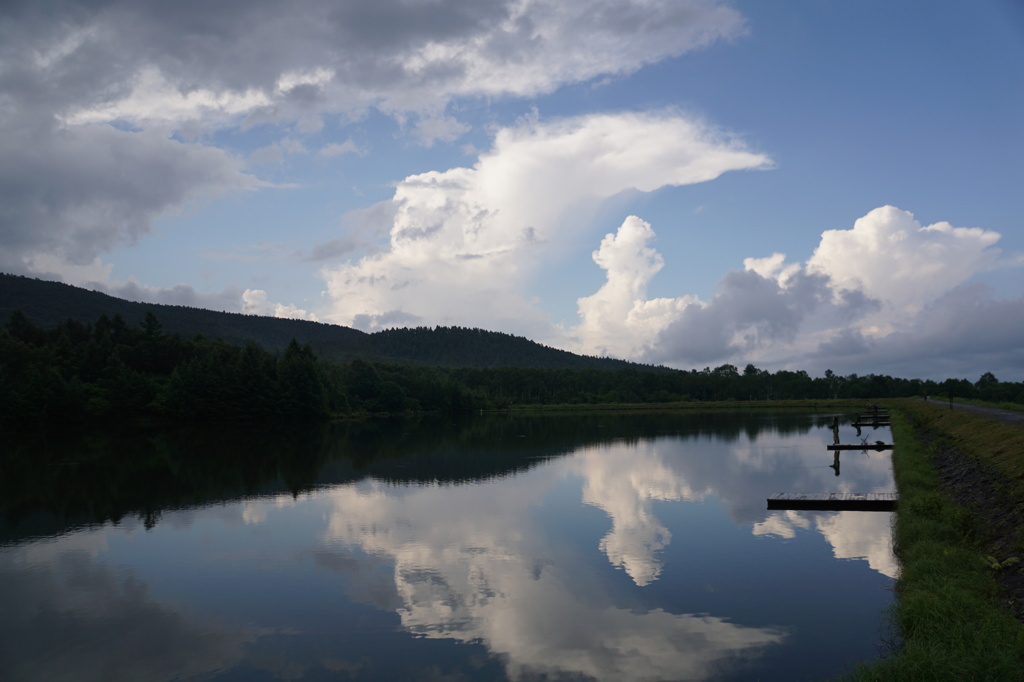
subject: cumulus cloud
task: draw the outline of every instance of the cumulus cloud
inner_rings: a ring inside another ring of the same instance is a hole
[[[586,218],[602,201],[630,189],[648,192],[663,187],[689,184],[713,179],[726,171],[766,167],[770,160],[715,130],[673,113],[625,114],[587,116],[545,123],[532,119],[498,131],[492,149],[480,155],[473,167],[430,172],[408,177],[399,184],[390,203],[394,211],[386,250],[323,271],[332,303],[330,318],[341,324],[353,324],[358,315],[372,327],[385,326],[383,317],[402,312],[428,322],[491,326],[546,337],[553,333],[549,322],[524,292],[542,263],[573,248],[588,225]],[[622,257],[608,254],[609,265]]]
[[[316,315],[291,304],[276,303],[269,301],[266,291],[258,289],[246,289],[241,296],[243,302],[242,313],[275,317],[317,321]]]
[[[868,296],[886,302],[886,306],[902,314],[917,314],[924,305],[995,263],[1000,252],[992,246],[1001,238],[998,233],[977,228],[957,228],[944,221],[923,227],[911,213],[891,206],[883,206],[858,219],[851,230],[828,230],[823,232],[820,243],[807,263],[808,272],[826,274],[837,289],[859,290]]]
[[[634,216],[628,216],[615,234],[607,234],[601,242],[601,247],[593,253],[593,259],[606,273],[606,282],[596,294],[578,299],[580,323],[575,332],[580,351],[590,355],[607,355],[621,357],[636,357],[647,350],[646,345],[654,335],[661,331],[690,305],[700,303],[696,297],[686,296],[675,299],[666,298],[647,300],[646,289],[650,280],[664,265],[664,260],[648,243],[655,235],[649,224]]]
[[[648,358],[660,362],[704,363],[754,350],[764,346],[792,341],[805,316],[831,295],[826,277],[802,272],[799,267],[785,266],[780,253],[765,259],[747,259],[745,269],[726,273],[713,299],[706,303],[691,295],[669,298],[647,299],[645,293],[647,284],[663,265],[663,258],[647,244],[655,235],[649,224],[631,215],[622,224],[615,235],[608,234],[593,259],[607,273],[606,282],[596,294],[578,300],[580,323],[575,332],[579,351],[631,358]]]
[[[607,273],[607,281],[596,294],[578,299],[580,322],[575,331],[576,348],[686,367],[732,362],[821,371],[830,366],[875,367],[875,371],[920,376],[923,362],[935,362],[926,376],[963,367],[972,369],[994,363],[1001,369],[1024,366],[1018,342],[1024,332],[1024,298],[996,301],[989,290],[969,280],[998,262],[997,233],[977,228],[959,228],[944,222],[923,226],[909,212],[885,205],[856,220],[852,229],[826,231],[806,264],[787,263],[784,254],[744,259],[743,269],[726,272],[710,302],[691,296],[647,300],[645,292],[650,279],[664,266],[663,258],[648,244],[656,236],[650,226],[634,216],[627,218],[615,235],[607,235],[593,258]],[[993,330],[980,339],[978,329]]]

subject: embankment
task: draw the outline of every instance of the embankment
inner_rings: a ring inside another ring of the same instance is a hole
[[[908,400],[893,401],[894,473],[900,498],[894,529],[894,545],[902,567],[891,617],[893,650],[882,659],[861,665],[849,677],[854,680],[1024,680],[1024,545],[1024,429],[939,404]]]

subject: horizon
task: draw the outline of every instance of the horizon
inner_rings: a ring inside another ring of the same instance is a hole
[[[994,375],[991,371],[984,371],[974,380],[966,376],[895,376],[876,372],[839,374],[832,372],[831,367],[818,374],[809,373],[801,368],[769,370],[747,362],[733,363],[724,363],[713,367],[708,365],[701,368],[679,368],[648,363],[640,363],[611,356],[581,356],[619,361],[673,371],[707,373],[730,367],[739,374],[744,374],[748,365],[761,372],[767,372],[772,375],[784,371],[798,372],[803,371],[812,379],[829,378],[830,373],[843,379],[847,379],[851,377],[864,378],[877,375],[897,380],[929,382],[941,384],[947,380],[966,381],[976,385],[978,381]],[[422,328],[434,331],[441,329],[461,329],[469,331],[479,331],[507,336],[560,352],[573,352],[546,345],[524,336],[476,327],[467,327],[436,325],[417,327],[391,327],[368,332],[330,322],[273,316],[264,314],[227,311],[218,311],[202,308],[195,308],[174,304],[132,301],[82,287],[78,287],[61,282],[31,278],[37,281],[56,283],[107,296],[143,307],[150,306],[178,307],[188,310],[202,310],[219,314],[235,315],[337,327],[365,334],[374,334]],[[124,320],[125,325],[142,328],[145,326],[145,318],[138,320]],[[29,277],[0,272],[0,276]],[[1001,383],[1022,383],[1013,381],[995,379]],[[159,315],[154,312],[157,321],[162,322]],[[114,318],[122,317],[120,313],[115,313]],[[147,308],[147,313],[153,311]],[[92,325],[91,321],[85,323]]]
[[[1024,171],[1018,159],[1023,146],[1024,9],[1009,0],[973,5],[876,0],[839,7],[806,0],[777,5],[737,0],[557,2],[553,0],[341,3],[319,0],[169,7],[163,3],[70,0],[55,8],[18,0],[0,8],[0,193],[0,271],[78,286],[132,301],[318,321],[370,332],[396,327],[465,327],[505,333],[574,353],[684,369],[752,364],[761,369],[907,377],[1024,380]]]

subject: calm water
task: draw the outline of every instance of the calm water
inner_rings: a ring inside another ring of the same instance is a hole
[[[0,540],[0,680],[605,680],[819,680],[882,651],[886,610],[897,569],[890,547],[890,514],[857,512],[767,512],[765,498],[773,492],[893,491],[889,453],[844,452],[839,472],[832,468],[830,416],[742,414],[422,419],[271,432],[161,433],[20,442],[5,455],[2,488],[5,524]],[[891,439],[887,429],[864,432],[871,441]],[[842,428],[843,442],[856,442],[852,427]]]

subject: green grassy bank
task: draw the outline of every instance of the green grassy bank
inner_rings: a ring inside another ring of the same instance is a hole
[[[894,530],[895,549],[902,566],[892,610],[893,652],[885,658],[860,665],[848,678],[854,680],[1004,681],[1024,679],[1024,627],[1001,605],[997,571],[1016,571],[1022,568],[1006,555],[989,559],[994,527],[984,518],[955,503],[942,489],[932,461],[939,448],[953,448],[966,457],[976,458],[994,471],[1015,505],[1024,505],[1024,429],[919,401],[893,401],[894,473],[900,499]],[[1011,543],[1014,553],[1024,561],[1024,528]],[[923,433],[939,435],[926,446],[919,436]]]

